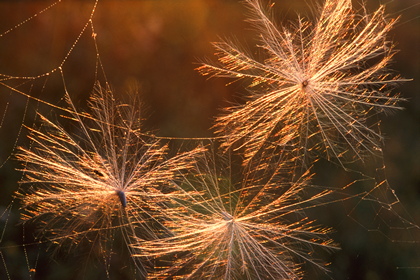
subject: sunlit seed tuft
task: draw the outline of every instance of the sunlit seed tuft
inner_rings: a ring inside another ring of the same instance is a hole
[[[317,18],[312,22],[300,17],[294,25],[281,27],[267,15],[261,0],[245,0],[253,15],[252,22],[259,33],[256,37],[261,41],[257,46],[265,58],[256,59],[231,42],[219,42],[214,44],[220,64],[205,64],[197,69],[204,75],[227,77],[246,80],[249,89],[246,98],[247,102],[226,109],[226,114],[218,117],[215,127],[220,135],[225,137],[224,148],[245,148],[245,156],[249,159],[253,157],[260,151],[275,145],[283,145],[285,137],[295,136],[287,142],[303,149],[305,158],[310,151],[325,152],[328,158],[342,163],[356,159],[362,160],[366,157],[373,154],[377,155],[383,140],[376,120],[370,117],[377,112],[398,108],[397,104],[401,99],[391,91],[397,83],[405,80],[386,71],[395,52],[392,43],[386,38],[396,21],[386,19],[383,5],[371,14],[365,13],[358,14],[354,11],[351,0],[326,0]]]

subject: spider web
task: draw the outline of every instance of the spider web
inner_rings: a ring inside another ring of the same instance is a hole
[[[186,146],[201,142],[200,137],[210,137],[211,118],[217,115],[223,101],[244,90],[237,86],[225,86],[226,80],[204,81],[193,69],[197,57],[212,56],[210,41],[218,40],[216,35],[252,36],[244,30],[243,15],[245,10],[235,1],[186,1],[182,4],[175,4],[168,0],[128,2],[92,1],[53,1],[0,3],[0,145],[1,194],[0,200],[0,279],[73,279],[77,276],[86,279],[142,279],[141,268],[137,267],[135,262],[116,259],[110,255],[130,253],[123,237],[104,232],[112,245],[111,254],[92,254],[91,248],[86,244],[73,250],[36,238],[36,225],[21,222],[20,211],[21,202],[15,197],[22,175],[18,170],[22,165],[14,160],[18,146],[29,147],[28,128],[39,128],[41,122],[39,113],[72,131],[72,122],[62,117],[69,113],[66,97],[71,98],[79,112],[89,111],[87,101],[97,81],[112,86],[117,100],[137,84],[139,97],[150,110],[143,124],[157,135],[152,138],[181,142]],[[331,262],[329,273],[311,272],[309,279],[358,279],[362,278],[395,279],[416,279],[420,278],[419,255],[420,230],[419,185],[420,179],[418,170],[420,154],[418,125],[419,97],[411,94],[419,90],[419,81],[413,81],[398,88],[409,101],[403,105],[408,109],[385,119],[382,125],[387,137],[382,158],[373,159],[364,164],[351,166],[348,170],[322,159],[312,166],[315,174],[312,185],[331,190],[331,196],[314,206],[305,206],[304,212],[311,219],[334,230],[330,235],[343,248],[324,257]],[[396,27],[395,38],[401,51],[396,57],[396,69],[406,77],[417,77],[419,56],[415,42],[419,25],[418,2],[388,1],[387,5],[392,16],[402,14],[402,18]],[[295,11],[303,7],[303,0],[296,4],[276,3],[280,10]]]

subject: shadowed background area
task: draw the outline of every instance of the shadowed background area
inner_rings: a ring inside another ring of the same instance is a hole
[[[94,31],[88,23],[94,1],[63,1],[40,13],[55,1],[0,1],[0,61],[0,73],[14,77],[38,77],[34,79],[16,79],[0,78],[4,83],[44,101],[63,106],[64,84],[78,107],[83,108],[97,78],[108,81],[117,95],[136,90],[143,103],[145,127],[160,136],[181,137],[210,137],[213,120],[221,108],[239,100],[238,96],[245,91],[240,82],[227,85],[231,80],[221,78],[208,80],[193,69],[206,59],[215,60],[212,42],[227,38],[237,41],[253,53],[257,34],[245,20],[248,10],[237,0],[153,0],[121,1],[101,0],[97,6],[93,19]],[[386,138],[384,151],[387,178],[404,205],[404,211],[420,224],[420,56],[420,7],[416,0],[388,1],[387,10],[391,17],[403,15],[390,35],[400,51],[395,55],[393,69],[403,77],[413,79],[397,89],[407,101],[401,104],[405,109],[382,116],[382,131]],[[36,273],[31,272],[21,246],[23,237],[18,214],[19,201],[12,198],[20,180],[19,165],[13,158],[15,146],[28,145],[24,125],[33,126],[36,111],[58,119],[59,111],[14,92],[4,86],[0,86],[0,183],[1,243],[3,260],[0,261],[0,279],[14,279],[46,279],[74,279],[78,268],[77,256],[51,258],[51,251],[28,249],[30,264],[35,264]],[[329,277],[318,271],[304,279],[370,279],[420,279],[419,244],[403,242],[413,240],[420,241],[420,236],[403,236],[387,238],[386,228],[381,233],[369,231],[348,219],[343,220],[335,214],[343,211],[341,203],[336,203],[320,214],[319,220],[336,230],[332,236],[344,249],[326,257],[331,263]],[[313,7],[309,9],[305,0],[278,0],[275,6],[276,17],[284,26],[298,14],[311,18],[315,14]],[[340,185],[340,172],[320,168],[318,184],[335,182]],[[100,265],[85,268],[85,279],[102,279],[107,276],[95,272],[103,269]],[[367,0],[371,12],[385,1]],[[97,53],[103,65],[106,78],[97,70]],[[27,227],[25,243],[33,239],[31,229]],[[131,279],[125,274],[115,274],[116,279]],[[96,36],[98,52],[91,36]],[[39,13],[25,24],[18,24]],[[11,213],[6,207],[13,205]],[[376,213],[360,213],[372,216]],[[81,33],[86,23],[86,32]]]

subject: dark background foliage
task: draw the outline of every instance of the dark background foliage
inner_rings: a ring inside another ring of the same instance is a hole
[[[214,59],[211,43],[222,38],[233,38],[252,51],[255,40],[255,34],[249,24],[244,21],[247,11],[238,0],[158,0],[120,1],[101,0],[93,18],[100,56],[108,81],[115,90],[116,95],[137,89],[144,106],[145,126],[159,135],[175,137],[210,137],[213,119],[222,107],[236,100],[244,89],[239,82],[226,86],[229,80],[203,78],[194,70],[204,58]],[[34,231],[29,227],[25,228],[25,235],[19,221],[19,201],[12,199],[20,178],[19,165],[13,158],[16,145],[27,145],[25,125],[32,126],[36,110],[58,119],[60,112],[9,90],[2,86],[0,90],[0,115],[5,112],[0,128],[0,159],[3,164],[0,170],[0,214],[1,251],[0,278],[7,279],[6,270],[12,279],[31,279],[29,275],[35,275],[35,279],[73,279],[80,271],[82,250],[74,255],[64,257],[64,253],[56,253],[53,259],[51,249],[45,253],[43,246],[27,246],[28,262],[21,244],[33,242]],[[382,131],[386,138],[384,152],[387,178],[404,206],[397,208],[420,224],[420,56],[420,6],[416,0],[388,1],[387,10],[391,17],[403,15],[390,35],[400,51],[395,56],[394,71],[414,80],[403,84],[397,89],[407,101],[400,104],[406,109],[382,115]],[[3,33],[42,10],[55,1],[0,1],[0,10],[0,73],[19,77],[40,75],[60,65],[89,17],[93,1],[64,1],[7,34]],[[408,230],[399,236],[389,235],[386,228],[372,232],[348,217],[349,209],[343,210],[343,204],[337,202],[318,215],[320,221],[334,228],[333,238],[341,244],[342,250],[325,257],[331,262],[329,276],[319,272],[310,273],[307,279],[384,279],[419,279],[420,275],[419,232]],[[92,38],[92,31],[89,26],[62,67],[66,86],[78,107],[84,107],[94,84],[96,51]],[[53,104],[64,105],[62,99],[64,88],[61,75],[57,71],[47,76],[32,80],[13,79],[4,82],[22,91]],[[312,18],[315,9],[309,9],[305,0],[276,1],[276,17],[285,25],[298,14]],[[318,184],[339,184],[343,181],[341,172],[326,164],[318,168]],[[83,276],[87,279],[102,279],[107,276],[96,272],[104,269],[93,261],[83,264]],[[357,215],[375,217],[376,213],[362,205],[357,208]],[[371,11],[381,3],[377,0],[369,0],[367,4]],[[116,272],[115,279],[126,279],[124,273]],[[121,266],[125,262],[117,262],[115,266]],[[12,204],[13,210],[5,209]],[[33,267],[37,273],[30,272]]]

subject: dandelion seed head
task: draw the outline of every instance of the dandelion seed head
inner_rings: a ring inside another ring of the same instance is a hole
[[[155,271],[152,277],[157,279],[168,277],[187,279],[299,279],[301,274],[300,267],[301,262],[312,264],[321,269],[326,269],[312,257],[315,247],[333,248],[333,245],[326,236],[328,229],[318,227],[306,218],[296,218],[314,198],[304,199],[299,195],[304,188],[306,178],[298,182],[285,182],[293,173],[285,173],[280,176],[277,172],[289,170],[289,162],[283,162],[274,172],[263,168],[259,170],[242,170],[237,172],[243,175],[243,180],[232,174],[229,163],[222,160],[215,164],[212,157],[207,154],[200,158],[193,175],[186,177],[183,199],[175,201],[171,208],[173,221],[166,225],[174,235],[154,241],[141,241],[132,245],[141,250],[137,257],[156,258],[156,263],[162,260],[173,260],[169,264],[160,266],[161,270]],[[328,195],[328,191],[318,195],[319,198]],[[265,176],[267,171],[272,176]]]
[[[17,195],[22,201],[24,213],[23,218],[25,222],[36,222],[42,226],[41,235],[58,244],[68,243],[72,246],[84,242],[100,248],[105,254],[110,241],[117,230],[123,233],[125,239],[138,238],[156,238],[166,230],[162,222],[166,219],[165,208],[175,177],[183,171],[189,168],[194,161],[194,155],[199,149],[177,154],[171,157],[167,156],[168,146],[157,139],[152,137],[143,138],[139,124],[140,117],[135,103],[118,104],[109,88],[103,88],[98,85],[90,101],[91,113],[79,113],[68,96],[67,100],[72,111],[68,119],[73,121],[79,130],[70,133],[61,126],[41,115],[42,125],[39,129],[30,128],[31,149],[21,148],[17,158],[24,163],[22,186]]]
[[[220,64],[211,65],[207,64],[197,69],[203,74],[240,79],[246,79],[250,90],[245,104],[227,108],[227,114],[217,118],[216,129],[222,135],[227,136],[223,147],[245,147],[247,158],[252,158],[260,151],[272,145],[282,145],[286,142],[302,148],[307,153],[314,150],[325,152],[329,160],[337,160],[342,163],[348,160],[359,159],[363,160],[366,155],[376,154],[382,143],[382,137],[372,116],[376,113],[399,108],[397,104],[401,99],[391,91],[397,83],[405,80],[386,72],[395,51],[392,42],[386,38],[395,23],[394,19],[388,20],[383,5],[371,14],[364,12],[358,14],[353,8],[350,0],[325,0],[316,20],[312,22],[300,17],[293,26],[280,26],[266,14],[260,0],[245,0],[253,15],[253,23],[256,27],[260,41],[258,46],[266,58],[259,60],[242,51],[240,47],[228,42],[215,43]],[[292,139],[285,141],[290,135],[294,135]]]

